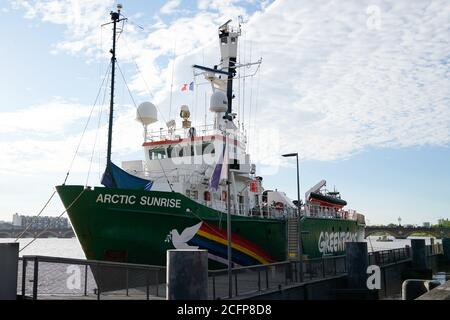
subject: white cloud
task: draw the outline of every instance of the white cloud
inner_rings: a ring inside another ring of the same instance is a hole
[[[251,119],[251,126],[279,131],[280,152],[296,150],[308,159],[329,160],[348,157],[368,147],[388,147],[392,148],[421,145],[445,145],[450,142],[449,71],[450,8],[445,1],[396,2],[380,1],[314,1],[300,2],[296,0],[275,1],[271,4],[249,1],[243,4],[237,1],[199,0],[197,13],[184,12],[168,22],[157,15],[145,19],[145,31],[139,31],[130,24],[121,38],[119,57],[123,64],[135,60],[143,74],[131,74],[130,87],[148,100],[150,90],[162,111],[164,120],[168,120],[169,100],[172,66],[175,62],[174,90],[178,91],[178,84],[186,82],[192,78],[191,64],[204,62],[208,65],[218,63],[217,26],[228,19],[243,15],[248,22],[244,26],[240,52],[247,55],[242,60],[249,61],[252,50],[252,60],[263,57],[258,97],[256,93],[257,78],[246,81],[246,120]],[[78,1],[77,2],[39,1],[33,2],[17,1],[28,17],[67,26],[66,39],[55,47],[62,52],[81,52],[89,59],[107,58],[105,29],[103,48],[99,45],[98,24],[105,22],[105,14],[112,6],[112,1]],[[368,21],[373,18],[373,10],[366,10],[371,4],[379,7],[379,28],[368,28]],[[202,91],[196,99],[192,95],[187,98],[191,107],[197,100],[196,113],[199,120],[204,98]],[[175,92],[171,114],[187,96]],[[181,5],[175,1],[166,3],[168,13]],[[245,7],[257,4],[257,11],[251,12]],[[235,82],[236,108],[239,95]],[[175,42],[177,59],[172,59]],[[253,108],[250,116],[250,95]]]
[[[48,103],[13,112],[0,112],[0,125],[2,137],[0,141],[0,175],[22,175],[52,173],[65,173],[68,169],[78,145],[80,143],[78,154],[74,163],[71,173],[86,173],[91,166],[91,172],[103,171],[106,157],[107,119],[107,106],[96,106],[93,110],[91,118],[83,137],[82,132],[88,120],[92,107],[68,102],[59,98]],[[135,120],[136,112],[134,106],[123,106],[115,112],[116,117],[113,135],[113,159],[119,162],[123,159],[127,159],[127,155],[140,149],[142,141],[142,126]],[[93,149],[94,153],[91,163]]]
[[[20,133],[45,135],[63,131],[69,125],[82,118],[87,118],[92,107],[85,106],[75,103],[68,102],[57,97],[47,103],[14,111],[6,112],[0,112],[0,134],[15,134]]]
[[[161,6],[160,12],[164,14],[170,14],[175,12],[175,11],[179,6],[181,2],[181,0],[170,0],[166,2],[162,8]]]

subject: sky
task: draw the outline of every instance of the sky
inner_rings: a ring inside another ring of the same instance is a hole
[[[261,69],[243,68],[239,76],[249,76],[236,82],[234,106],[240,124],[244,124],[249,138],[249,149],[266,188],[285,191],[291,198],[296,198],[295,161],[280,156],[284,153],[298,152],[300,156],[300,186],[302,199],[305,191],[324,178],[329,189],[337,188],[350,207],[364,214],[369,224],[396,223],[399,216],[405,224],[436,223],[439,218],[450,218],[450,7],[446,1],[323,0],[319,1],[279,0],[270,1],[200,0],[143,1],[124,0],[122,13],[129,18],[118,41],[117,57],[120,70],[117,75],[117,81],[112,160],[120,164],[123,160],[142,159],[142,127],[135,120],[135,103],[151,101],[158,106],[160,122],[152,126],[155,131],[164,126],[164,122],[177,117],[179,106],[186,103],[191,107],[193,124],[202,125],[205,121],[205,104],[211,91],[196,77],[194,92],[180,92],[181,85],[193,81],[192,64],[212,66],[219,62],[217,27],[231,18],[236,24],[240,15],[243,21],[238,60],[244,64],[262,59]],[[109,13],[118,2],[110,0],[0,0],[0,35],[2,42],[0,53],[0,96],[2,100],[0,111],[0,219],[9,221],[15,212],[31,215],[37,214],[54,190],[54,186],[62,183],[69,169],[68,183],[98,185],[105,164],[108,96],[104,94],[106,87],[102,82],[110,60],[111,28],[102,24],[109,22]],[[45,215],[59,215],[64,209],[56,196],[45,211]],[[211,114],[206,111],[206,122],[212,120]],[[72,163],[78,145],[78,155]]]

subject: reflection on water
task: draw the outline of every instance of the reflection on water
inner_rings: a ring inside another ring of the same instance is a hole
[[[84,259],[86,258],[78,241],[77,238],[40,238],[37,239],[22,251],[18,254],[21,256],[26,255],[36,255],[51,256],[71,258],[75,258]],[[22,239],[19,239],[20,246],[19,250],[26,246],[29,242],[33,240],[32,238],[26,238]],[[0,238],[0,242],[14,242],[15,239],[4,238]]]

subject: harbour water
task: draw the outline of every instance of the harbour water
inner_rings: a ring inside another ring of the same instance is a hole
[[[79,243],[76,238],[42,238],[37,239],[22,251],[20,252],[20,256],[25,255],[36,255],[51,256],[72,258],[85,259],[85,256]],[[411,244],[410,239],[425,239],[426,244],[430,244],[430,237],[413,237],[406,239],[393,239],[393,242],[377,241],[380,237],[376,236],[372,236],[367,238],[369,252],[372,251],[387,250],[397,248],[401,248]],[[29,242],[33,240],[32,238],[19,239],[20,247],[21,248],[25,247]],[[0,242],[14,242],[16,239],[0,238]],[[435,243],[440,243],[442,240],[435,240]]]

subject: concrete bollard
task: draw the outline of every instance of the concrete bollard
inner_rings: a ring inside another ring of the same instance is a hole
[[[427,268],[426,257],[426,251],[425,240],[423,239],[411,239],[412,261],[412,268],[422,270]]]
[[[410,279],[403,281],[402,288],[402,300],[413,300],[419,297],[440,285],[440,282],[433,280]]]
[[[19,243],[1,243],[0,246],[0,300],[17,300],[17,287],[18,267],[18,263]]]
[[[176,249],[176,250],[167,250],[167,264],[166,287],[167,285],[166,296],[166,300],[204,300],[208,299],[208,254],[207,250]]]
[[[368,257],[367,242],[346,242],[346,255],[348,287],[352,289],[367,289],[367,277]]]
[[[443,238],[442,241],[443,252],[444,258],[445,261],[450,262],[450,238]]]

